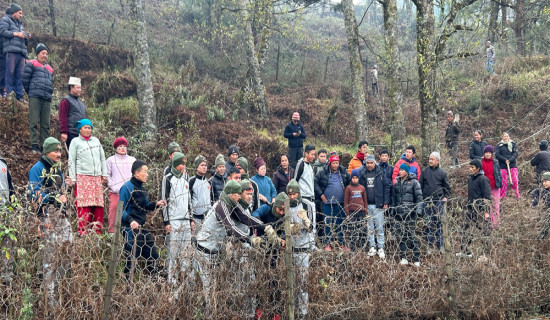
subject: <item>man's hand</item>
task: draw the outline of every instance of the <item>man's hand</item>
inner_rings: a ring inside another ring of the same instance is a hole
[[[66,203],[67,199],[66,195],[60,195],[58,198],[58,200],[62,203]]]
[[[166,204],[168,203],[164,200],[159,200],[156,204],[157,207],[164,206],[168,205]]]
[[[140,227],[139,223],[135,222],[137,221],[132,221],[130,225],[131,229],[136,230],[134,229],[138,229]]]
[[[61,137],[62,142],[66,142],[68,137],[68,136],[67,134],[63,134],[62,132]]]
[[[487,212],[485,212],[484,216],[485,220],[488,220],[490,217],[489,213]]]
[[[294,131],[293,136],[296,137],[300,136],[301,133],[299,132],[295,132]]]
[[[505,161],[507,165],[508,164],[511,162],[508,160]]]
[[[307,211],[303,209],[300,209],[298,212],[298,216],[301,220],[302,219],[304,227],[307,229],[309,229],[311,225],[311,222],[309,218],[308,219]]]
[[[265,227],[264,231],[267,236],[269,241],[274,244],[275,244],[279,243],[281,239],[278,236],[276,232],[271,225],[269,225]]]
[[[325,203],[327,202],[327,198],[326,197],[323,193],[321,196],[321,199],[324,204]]]
[[[268,202],[266,197],[264,195],[260,194],[259,195],[259,199],[264,202],[266,203]]]
[[[166,233],[170,234],[171,232],[171,225],[166,225],[165,228]]]
[[[448,201],[447,200],[447,197],[445,197],[441,200],[444,202]]]
[[[263,243],[263,239],[260,237],[253,237],[251,241],[252,246],[255,248],[259,248],[262,243]]]
[[[286,247],[286,241],[284,239],[280,239],[279,238],[281,247],[284,247],[282,248]]]
[[[14,32],[13,35],[15,37],[24,38],[22,39],[26,38],[26,37],[24,33],[25,32]]]

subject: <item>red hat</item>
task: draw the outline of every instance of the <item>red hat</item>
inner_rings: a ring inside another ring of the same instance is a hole
[[[121,145],[126,145],[124,146],[128,147],[128,142],[125,138],[121,136],[116,138],[113,143],[113,147],[116,149]]]
[[[300,120],[300,114],[298,112],[294,112],[292,116],[292,120]]]
[[[328,164],[329,162],[329,166],[333,161],[340,161],[340,160],[338,155],[332,155],[329,159]]]

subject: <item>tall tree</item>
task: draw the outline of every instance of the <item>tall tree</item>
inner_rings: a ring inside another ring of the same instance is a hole
[[[342,0],[342,6],[350,56],[350,63],[352,86],[353,114],[355,121],[355,140],[368,139],[368,126],[366,113],[367,109],[365,95],[362,60],[360,51],[358,27],[355,16],[355,12],[352,0]]]
[[[52,28],[52,32],[54,37],[57,37],[57,30],[55,17],[55,13],[54,0],[49,0],[49,11],[51,20]]]
[[[156,120],[156,111],[154,103],[154,97],[151,77],[147,38],[145,18],[145,0],[131,0],[130,5],[130,10],[132,21],[134,28],[134,71],[137,84],[137,88],[139,107],[139,122],[142,131],[152,136],[156,135],[157,129],[155,124]]]

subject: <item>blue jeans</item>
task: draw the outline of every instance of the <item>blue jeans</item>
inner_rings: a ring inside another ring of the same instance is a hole
[[[368,237],[369,247],[374,247],[379,249],[384,248],[385,241],[384,236],[384,210],[380,208],[376,208],[376,205],[368,205],[368,214],[367,218],[368,226]],[[376,243],[378,244],[376,247]]]
[[[494,58],[493,60],[487,59],[487,67],[486,65],[487,72],[491,73],[489,74],[494,74],[494,70],[493,66],[494,62]]]
[[[5,54],[5,78],[7,93],[8,94],[15,90],[17,100],[18,99],[24,96],[23,90],[22,79],[24,71],[25,63],[25,57],[19,53],[11,53],[9,52]]]
[[[324,242],[326,246],[332,242],[337,241],[340,245],[344,245],[344,239],[342,227],[342,224],[345,218],[345,213],[341,204],[323,204],[323,210],[325,226],[325,237]]]
[[[424,205],[424,217],[427,222],[427,226],[425,230],[425,236],[429,246],[433,246],[436,245],[438,249],[443,248],[443,241],[442,228],[441,217],[444,213],[444,202],[441,200],[433,200],[431,201],[426,201]]]
[[[5,82],[5,77],[6,61],[4,56],[0,53],[0,93],[2,93],[5,89],[6,85]]]

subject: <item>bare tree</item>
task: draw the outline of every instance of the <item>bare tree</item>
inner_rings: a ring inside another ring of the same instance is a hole
[[[51,20],[53,37],[54,36],[57,37],[57,30],[55,16],[54,4],[54,0],[49,0],[49,12]]]

